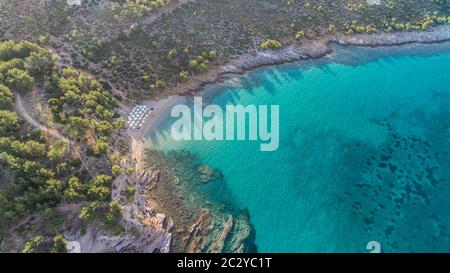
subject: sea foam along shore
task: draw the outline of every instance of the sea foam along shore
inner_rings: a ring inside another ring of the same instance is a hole
[[[433,28],[427,31],[418,31],[369,34],[357,34],[350,36],[343,34],[330,35],[319,39],[303,41],[300,46],[290,46],[280,50],[257,51],[249,52],[241,56],[227,64],[213,68],[206,73],[194,77],[184,84],[178,86],[169,91],[169,96],[148,100],[143,102],[145,105],[154,106],[155,110],[142,129],[132,135],[143,137],[150,131],[156,127],[166,114],[167,107],[171,106],[184,101],[183,97],[196,94],[206,85],[221,81],[225,79],[227,74],[242,74],[251,70],[266,66],[275,65],[305,60],[316,59],[321,58],[331,53],[333,43],[346,46],[364,46],[369,47],[392,46],[399,46],[409,44],[421,44],[440,43],[450,40],[450,25],[441,25]]]

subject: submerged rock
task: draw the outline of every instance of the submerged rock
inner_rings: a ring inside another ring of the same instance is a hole
[[[173,220],[171,252],[186,252],[190,253],[209,252],[253,252],[257,250],[254,241],[254,229],[250,222],[248,212],[236,209],[228,204],[224,204],[204,195],[199,190],[203,183],[214,183],[222,177],[220,170],[214,169],[204,164],[199,164],[196,157],[186,153],[172,153],[166,154],[153,150],[147,150],[146,169],[151,173],[159,172],[159,183],[154,183],[147,195],[148,202],[155,204],[168,216]]]
[[[211,168],[210,166],[206,165],[200,165],[197,169],[200,174],[200,181],[203,183],[207,183],[207,182],[221,178],[223,176],[221,172],[219,170]]]
[[[182,239],[181,249],[183,252],[196,253],[201,252],[220,253],[225,252],[238,253],[251,252],[255,250],[253,242],[253,231],[247,217],[243,217],[243,215],[234,216],[230,214],[221,215],[220,218],[211,215],[211,211],[203,208],[199,213],[192,226],[190,226],[188,234]]]

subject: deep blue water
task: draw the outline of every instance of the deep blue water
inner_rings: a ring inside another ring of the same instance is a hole
[[[276,152],[264,153],[259,151],[259,143],[244,141],[224,142],[190,141],[174,142],[167,129],[174,120],[168,120],[148,137],[158,149],[185,149],[198,155],[203,162],[222,170],[225,178],[206,187],[212,198],[223,198],[239,207],[248,209],[256,232],[256,244],[260,252],[367,252],[366,245],[369,241],[379,241],[384,252],[450,251],[450,50],[429,46],[418,50],[395,49],[342,49],[340,55],[327,60],[270,67],[252,72],[238,78],[239,84],[226,83],[208,87],[209,92],[219,93],[210,102],[224,106],[228,104],[280,104],[280,147]]]

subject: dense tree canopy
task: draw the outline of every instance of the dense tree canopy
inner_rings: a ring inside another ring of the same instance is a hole
[[[18,117],[16,113],[8,110],[0,110],[0,134],[5,135],[9,135],[14,132],[19,128],[19,121]]]
[[[43,49],[39,47],[39,46],[33,43],[26,41],[22,41],[18,42],[10,40],[6,41],[4,41],[0,43],[0,61],[7,61],[12,59],[17,58],[23,59],[29,56],[31,52],[37,52]]]
[[[35,84],[36,80],[42,80],[51,75],[55,68],[56,55],[49,50],[42,48],[35,44],[25,41],[16,42],[14,41],[4,41],[0,43],[0,80],[11,89],[14,91],[23,92],[29,91]]]
[[[81,145],[89,143],[96,156],[108,153],[110,137],[125,123],[114,113],[115,98],[96,81],[74,69],[67,68],[62,70],[55,69],[55,56],[52,52],[29,42],[0,41],[0,165],[8,170],[10,179],[4,188],[0,188],[0,229],[26,215],[36,212],[43,217],[43,222],[48,226],[42,234],[28,237],[22,252],[65,252],[65,242],[62,236],[56,234],[61,223],[57,215],[55,207],[62,202],[89,202],[80,210],[80,218],[84,220],[97,216],[103,217],[103,223],[115,224],[120,214],[120,206],[111,202],[111,184],[114,177],[101,173],[91,176],[74,156],[66,143],[47,139],[38,131],[31,130],[27,123],[21,123],[17,113],[13,111],[14,92],[27,92],[37,86],[46,90],[50,97],[48,102],[53,113],[54,121],[62,124],[68,137]]]
[[[52,79],[54,88],[55,96],[48,101],[53,112],[55,121],[60,122],[66,125],[68,135],[72,138],[82,140],[89,136],[89,134],[93,134],[99,139],[111,137],[115,131],[123,125],[123,121],[115,117],[114,111],[111,111],[116,105],[115,99],[96,81],[81,73],[73,69],[68,68],[63,70],[61,76]],[[105,145],[100,141],[91,148],[95,150],[99,147],[103,148]]]
[[[9,70],[8,70],[6,74],[6,84],[12,89],[20,92],[29,91],[33,86],[35,82],[33,77],[32,77],[24,70],[22,70],[17,68],[13,68]]]
[[[0,109],[7,109],[11,107],[13,102],[13,94],[9,88],[2,84],[0,84]]]

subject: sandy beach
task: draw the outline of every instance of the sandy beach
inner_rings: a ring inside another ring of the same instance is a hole
[[[147,142],[145,138],[147,132],[151,131],[157,127],[170,113],[167,109],[171,109],[174,105],[182,103],[186,103],[186,97],[177,95],[173,95],[168,97],[157,100],[146,100],[141,102],[140,105],[145,105],[152,109],[151,113],[145,121],[143,126],[139,130],[134,130],[130,128],[128,130],[129,134],[135,139],[139,139],[143,141],[143,142]]]
[[[321,39],[305,41],[301,46],[292,46],[279,50],[257,51],[245,54],[225,65],[219,66],[210,70],[206,73],[194,77],[189,81],[170,90],[170,96],[158,98],[154,100],[145,100],[140,103],[154,109],[151,114],[146,120],[142,128],[138,130],[128,130],[130,135],[134,138],[142,141],[148,143],[145,137],[148,133],[153,130],[171,113],[166,110],[177,104],[186,102],[187,97],[198,93],[206,85],[222,81],[227,78],[229,74],[242,74],[248,71],[267,66],[294,62],[302,60],[308,60],[322,58],[333,52],[332,45],[334,43],[345,46],[362,46],[367,47],[398,46],[410,44],[423,44],[440,43],[450,40],[450,25],[438,26],[429,31],[419,31],[384,33],[374,34],[358,34],[350,36],[342,34],[338,34],[321,38]]]

